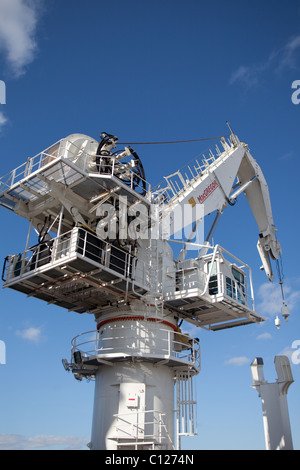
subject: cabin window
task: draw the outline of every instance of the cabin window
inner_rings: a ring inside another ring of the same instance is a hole
[[[208,263],[208,274],[210,273],[209,286],[209,295],[214,295],[218,293],[218,289],[217,270],[217,263],[215,260],[212,267],[212,270],[211,267],[211,262]],[[210,268],[211,270],[211,272],[210,272]]]
[[[232,267],[232,274],[234,279],[230,278],[231,277],[226,276],[226,294],[239,302],[243,304],[245,304],[244,298],[243,297],[245,294],[245,276],[242,272],[238,270],[233,266]]]

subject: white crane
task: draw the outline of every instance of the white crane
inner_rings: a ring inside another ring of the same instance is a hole
[[[281,253],[273,220],[268,187],[262,172],[246,145],[232,133],[229,140],[221,139],[221,152],[218,147],[199,163],[197,159],[184,168],[165,178],[163,184],[153,189],[147,182],[141,160],[130,146],[121,151],[114,151],[118,138],[102,132],[100,142],[81,134],[73,134],[61,140],[0,179],[0,204],[27,219],[38,234],[37,244],[30,246],[30,229],[28,234],[24,253],[6,258],[3,271],[4,286],[78,313],[92,313],[98,326],[96,331],[81,334],[72,340],[71,361],[63,360],[64,367],[78,379],[96,378],[91,449],[165,449],[180,448],[180,436],[196,434],[194,377],[200,372],[200,355],[199,340],[181,332],[180,325],[183,320],[213,331],[264,321],[263,317],[255,311],[251,268],[219,245],[211,246],[211,238],[218,219],[228,204],[233,205],[239,194],[245,193],[259,228],[258,250],[269,281],[273,279],[271,259],[277,260]],[[217,216],[196,258],[186,259],[187,250],[199,221],[215,210]],[[175,231],[191,221],[194,225],[190,238],[180,241],[182,249],[176,260],[171,245]],[[191,216],[185,220],[184,211]]]

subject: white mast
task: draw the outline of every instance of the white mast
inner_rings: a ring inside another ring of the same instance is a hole
[[[257,390],[262,403],[263,418],[265,438],[266,450],[293,450],[292,438],[287,400],[287,393],[290,386],[294,381],[289,360],[287,356],[275,356],[274,362],[278,380],[274,383],[269,383],[264,379],[263,364],[263,359],[258,357],[253,360],[251,364],[251,370],[253,382],[253,387]]]

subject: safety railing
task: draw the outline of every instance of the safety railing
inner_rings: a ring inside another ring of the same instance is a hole
[[[124,163],[116,158],[109,156],[101,156],[97,157],[97,161],[96,165],[98,174],[103,175],[107,175],[116,176],[120,181],[124,183],[129,187],[143,196],[147,196],[148,200],[150,198],[151,186],[144,178],[132,169],[130,168],[128,163]]]
[[[245,263],[229,252],[217,244],[213,250],[213,254],[204,256],[203,259],[207,261],[208,273],[205,289],[209,295],[214,295],[221,294],[225,296],[230,300],[234,300],[238,304],[247,306],[254,311],[255,310],[253,284],[252,277],[252,272],[250,266]],[[213,272],[216,268],[216,273]]]
[[[72,230],[56,238],[42,242],[17,255],[10,255],[5,258],[2,275],[2,281],[9,282],[24,275],[29,276],[34,273],[53,266],[63,265],[67,267],[68,261],[79,255],[93,262],[104,269],[114,272],[116,276],[136,282],[145,284],[147,286],[147,270],[145,264],[126,250],[100,239],[97,236],[81,227],[77,227]]]
[[[151,445],[154,449],[158,447],[161,449],[175,449],[174,445],[164,420],[165,413],[155,410],[137,411],[139,410],[126,413],[121,413],[112,415],[118,420],[115,426],[117,439],[124,440],[124,445],[126,447],[135,445],[137,449],[141,446]],[[119,447],[122,448],[122,443]]]
[[[230,149],[230,144],[225,143],[225,145],[223,140],[224,151],[223,149],[222,152],[216,144],[214,150],[208,149],[206,153],[201,156],[195,158],[180,169],[174,173],[164,178],[164,181],[152,189],[152,192],[155,198],[164,202],[168,202],[172,199],[179,196],[184,190],[205,173],[205,172],[220,156],[225,157]]]
[[[156,359],[166,359],[191,366],[199,372],[201,366],[200,349],[200,345],[197,339],[191,338],[189,335],[162,328],[158,324],[155,324],[155,329],[149,327],[149,324],[143,328],[142,323],[126,326],[123,321],[123,326],[115,325],[110,328],[106,328],[105,332],[101,331],[90,331],[79,335],[72,339],[71,362],[74,361],[74,353],[79,351],[83,361],[93,358],[105,359],[128,356],[131,357],[144,357]]]
[[[253,286],[251,268],[246,264],[223,248],[218,245],[209,248],[213,252],[195,260],[193,265],[186,268],[181,268],[176,271],[177,284],[176,291],[186,291],[196,289],[200,292],[200,296],[208,295],[213,296],[223,295],[229,300],[237,303],[237,305],[242,305],[246,306],[254,311],[255,310]]]
[[[4,176],[0,177],[0,194],[1,194],[8,190],[17,183],[36,172],[49,163],[58,158],[58,154],[61,141],[58,141],[49,148],[44,150],[33,157],[27,158],[26,162],[22,164]]]
[[[66,139],[61,139],[50,147],[44,150],[33,157],[28,158],[24,163],[0,178],[0,195],[8,191],[18,183],[29,177],[54,165],[60,161],[70,165],[75,170],[77,166],[79,172],[84,172],[86,176],[94,174],[108,175],[115,176],[129,187],[144,196],[150,197],[151,185],[144,179],[134,171],[134,168],[130,167],[129,164],[123,163],[112,156],[106,157],[99,157],[90,154]]]
[[[197,404],[196,383],[194,380],[194,376],[187,371],[183,372],[179,370],[176,374],[175,387],[175,391],[177,410],[177,417],[176,421],[177,427],[177,448],[180,449],[180,441],[182,436],[193,436],[197,434],[197,409],[196,411]]]

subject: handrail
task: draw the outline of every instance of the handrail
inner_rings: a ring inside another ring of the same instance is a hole
[[[29,157],[24,163],[20,165],[10,172],[0,178],[0,193],[4,192],[2,188],[6,186],[10,189],[14,184],[18,182],[32,174],[36,170],[32,171],[34,166],[38,165],[38,171],[41,167],[41,165],[45,156],[55,158],[53,155],[47,153],[47,150],[55,146],[60,144],[63,139],[61,139],[55,143],[51,146],[32,157]],[[11,177],[11,183],[9,184],[7,183]],[[16,174],[16,172],[21,169],[23,170]],[[7,182],[2,181],[7,177]],[[21,176],[20,178],[16,179],[17,176]]]
[[[162,441],[167,439],[173,450],[175,447],[170,436],[166,425],[164,422],[163,417],[166,416],[166,413],[152,409],[154,410],[132,411],[125,413],[116,413],[112,415],[119,420],[124,423],[124,426],[131,426],[133,431],[137,431],[129,436],[135,440],[132,443],[127,441],[127,444],[136,444],[142,439],[154,439],[156,445],[161,445],[165,444]],[[147,414],[153,414],[153,421],[144,421],[143,419],[140,424],[138,421],[139,414],[143,417]],[[150,424],[152,427],[153,433],[144,434],[143,430],[147,426],[148,428]],[[124,416],[128,416],[131,418],[136,417],[137,423],[132,422],[125,419]],[[115,427],[117,431],[125,432],[125,430],[120,427],[120,429],[116,423]],[[158,426],[158,431],[159,432],[155,433],[155,426]],[[139,435],[140,432],[143,432],[143,436]],[[162,429],[164,429],[164,436],[162,433]],[[121,440],[121,435],[117,437]]]
[[[79,172],[85,174],[88,178],[88,175],[109,174],[118,177],[121,182],[124,177],[122,166],[118,161],[112,160],[112,164],[105,164],[105,170],[101,169],[101,161],[106,157],[100,157],[100,161],[98,166],[97,171],[91,171],[87,167],[87,159],[93,160],[96,156],[84,151],[79,155],[81,148],[77,146],[74,142],[71,142],[66,139],[61,139],[36,155],[28,158],[25,162],[0,178],[0,194],[4,193],[23,180],[28,178],[37,172],[44,170],[53,164],[62,161],[70,166]],[[150,198],[151,186],[146,180],[139,176],[137,182],[136,173],[131,169],[126,167],[126,172],[129,176],[131,190],[136,188],[146,194],[146,197]],[[68,155],[63,155],[66,149],[66,145],[61,146],[62,143],[69,143],[76,147],[79,152],[71,154],[70,148],[68,148]],[[79,167],[76,162],[79,157],[82,163]]]
[[[207,149],[202,155],[202,164],[198,163],[199,156],[197,156],[177,171],[165,177],[163,181],[155,187],[154,187],[152,191],[154,195],[159,196],[160,194],[164,194],[168,202],[173,199],[177,198],[181,193],[199,177],[203,175],[210,165],[211,165],[220,158],[224,158],[232,148],[226,148],[222,153],[215,144],[216,156],[213,152],[211,148]],[[208,156],[204,155],[208,152]],[[171,195],[168,193],[171,191]]]
[[[194,260],[196,263],[202,261],[210,264],[208,272],[200,271],[203,275],[203,279],[193,280],[194,285],[193,288],[202,289],[196,296],[203,297],[206,295],[213,295],[208,293],[212,282],[211,279],[215,262],[217,265],[217,272],[216,270],[218,289],[218,293],[222,293],[238,303],[239,304],[243,303],[254,311],[255,310],[252,273],[250,266],[245,263],[218,244],[214,247],[187,242],[186,243],[199,248],[205,247],[207,250],[211,250],[213,253],[206,254]],[[220,268],[220,264],[223,259],[224,265],[226,262],[242,270],[244,274],[246,282],[245,283],[246,290],[244,291],[232,273],[225,274]],[[200,268],[195,265],[187,268],[181,267],[176,269],[176,273],[182,273],[183,285],[185,281],[185,271],[189,272]],[[236,294],[235,296],[228,294],[226,287],[225,277],[229,277],[233,283]],[[174,240],[169,240],[167,241],[183,244],[186,242]],[[232,260],[227,259],[223,254],[227,254]],[[240,266],[233,264],[232,259],[240,265]],[[250,292],[248,293],[247,287],[250,287]],[[240,295],[240,301],[238,298]]]
[[[34,272],[42,266],[57,264],[63,261],[67,263],[69,257],[79,254],[93,260],[100,265],[110,269],[118,273],[121,278],[127,279],[130,274],[130,266],[134,267],[134,274],[138,274],[144,267],[145,263],[120,247],[113,245],[107,241],[100,239],[95,235],[95,242],[91,236],[87,243],[87,237],[92,234],[82,227],[76,227],[71,230],[62,234],[58,237],[54,238],[31,247],[24,252],[10,257],[10,263],[6,260],[2,275],[6,272],[6,280],[9,281],[19,276],[30,272]],[[101,253],[98,258],[92,251],[97,249]],[[146,284],[148,279],[144,276],[142,281]],[[135,261],[139,261],[139,267],[137,267]],[[16,270],[16,262],[20,263]],[[124,270],[119,266],[124,264]],[[95,244],[96,241],[101,245]]]
[[[122,327],[114,326],[111,336],[100,337],[99,332],[92,330],[78,335],[72,339],[71,357],[75,351],[80,351],[84,359],[90,358],[92,356],[102,358],[115,357],[119,355],[123,357],[125,355],[130,356],[161,357],[167,359],[173,359],[195,367],[200,370],[200,346],[199,342],[188,335],[180,332],[177,333],[172,330],[161,328],[156,324],[156,331],[158,332],[154,342],[153,338],[138,336],[135,330],[130,327],[123,324]],[[138,346],[128,344],[128,342],[138,340]],[[85,339],[84,336],[94,336],[90,339]]]

